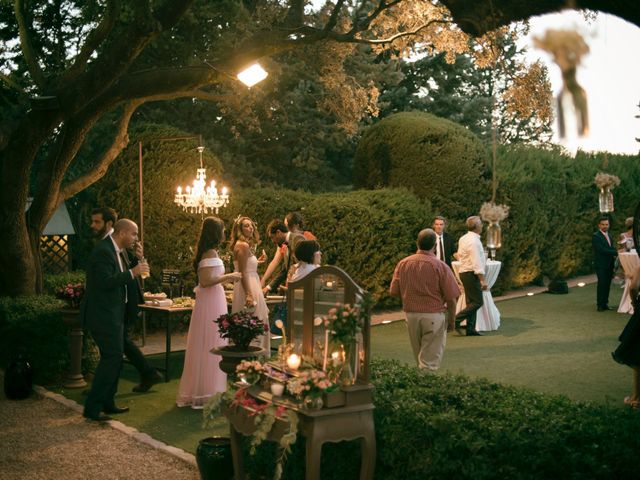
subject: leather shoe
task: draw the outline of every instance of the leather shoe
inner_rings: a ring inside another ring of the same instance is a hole
[[[473,330],[468,330],[466,334],[466,336],[483,336],[480,332]]]
[[[613,309],[607,306],[605,307],[599,307],[598,306],[597,311],[601,312],[602,311],[614,310]]]
[[[90,421],[101,422],[105,422],[111,420],[112,420],[112,418],[106,415],[100,414],[101,413],[95,414],[91,414],[83,413],[83,415],[86,419]]]
[[[120,414],[128,412],[130,410],[129,407],[119,407],[115,406],[110,408],[106,408],[102,411],[107,414]]]
[[[152,375],[148,376],[142,378],[139,384],[133,388],[133,392],[142,393],[146,392],[155,384],[162,382],[163,378],[157,370]]]

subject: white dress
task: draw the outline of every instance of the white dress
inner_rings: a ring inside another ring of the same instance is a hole
[[[243,279],[247,279],[249,283],[252,297],[256,303],[255,310],[255,315],[268,325],[269,319],[269,311],[263,293],[259,275],[257,269],[258,264],[256,256],[252,255],[247,259],[246,271],[242,272]],[[246,294],[241,280],[235,283],[233,293],[232,312],[237,312],[245,308]],[[269,357],[270,353],[270,334],[267,332],[252,342],[252,345],[263,347]],[[234,260],[234,269],[238,273],[238,263]]]
[[[228,340],[220,338],[217,325],[212,321],[228,311],[224,290],[221,283],[204,288],[199,286],[195,288],[196,297],[189,327],[183,372],[181,378],[176,402],[179,407],[188,406],[195,408],[202,408],[209,398],[215,394],[226,390],[226,375],[219,367],[219,357],[209,352],[212,348],[226,345]],[[220,258],[207,258],[200,261],[199,268],[208,267],[213,267],[215,276],[224,275],[224,264]]]

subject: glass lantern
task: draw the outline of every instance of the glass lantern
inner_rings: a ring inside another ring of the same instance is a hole
[[[305,358],[310,360],[322,370],[326,370],[327,366],[337,361],[350,362],[343,370],[352,373],[353,377],[349,384],[369,384],[370,338],[370,320],[367,316],[352,345],[336,345],[331,342],[330,333],[325,325],[325,320],[331,309],[348,304],[352,306],[361,303],[364,291],[342,270],[333,266],[323,266],[314,270],[300,280],[289,283],[287,296],[288,316],[286,327],[286,337],[296,348],[300,347],[300,351]]]
[[[495,257],[496,250],[501,248],[501,228],[498,221],[490,221],[489,225],[486,231],[486,245],[487,249],[491,252],[492,261]]]
[[[600,188],[599,197],[598,196],[599,204],[599,211],[602,213],[609,213],[614,211],[614,203],[612,191],[609,187]]]

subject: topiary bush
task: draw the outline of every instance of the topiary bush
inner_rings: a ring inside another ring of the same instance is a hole
[[[61,316],[60,309],[65,303],[47,295],[31,296],[14,298],[4,297],[0,298],[0,362],[4,369],[12,359],[19,353],[24,353],[34,369],[34,381],[38,383],[48,383],[56,381],[67,371],[69,363],[68,352],[68,328],[64,323]]]
[[[433,478],[482,479],[508,478],[527,479],[554,478],[570,479],[591,478],[595,479],[636,478],[636,453],[640,447],[640,424],[635,411],[589,403],[576,403],[564,397],[538,393],[528,389],[501,385],[484,380],[472,380],[463,376],[424,374],[417,369],[394,361],[379,361],[372,362],[372,382],[375,386],[374,411],[377,447],[375,478],[383,480],[421,480]],[[358,479],[360,457],[358,441],[324,445],[320,475],[327,480]],[[265,444],[254,456],[245,455],[247,470],[257,478],[269,478],[274,465],[275,451]],[[285,466],[284,479],[295,479],[304,477],[304,443],[299,439]]]
[[[355,185],[360,188],[405,187],[421,198],[428,199],[432,204],[434,211],[451,219],[464,219],[478,211],[480,204],[490,196],[486,175],[487,152],[481,141],[467,129],[451,121],[423,112],[405,112],[392,115],[368,128],[359,143],[354,160],[354,173]]]

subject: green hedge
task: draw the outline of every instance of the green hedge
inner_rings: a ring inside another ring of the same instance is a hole
[[[34,369],[34,381],[38,383],[50,383],[56,381],[67,371],[69,363],[68,352],[68,328],[63,322],[60,312],[63,302],[47,295],[12,298],[4,297],[0,298],[0,361],[4,369],[18,353],[24,353]]]
[[[419,197],[429,199],[435,211],[453,220],[464,219],[476,211],[489,192],[486,174],[487,151],[481,141],[467,129],[451,121],[423,112],[405,112],[389,116],[366,130],[357,148],[354,163],[354,177],[356,186],[362,188],[406,187]]]
[[[501,478],[534,479],[546,478],[581,479],[637,478],[636,454],[640,446],[640,425],[637,414],[631,410],[586,403],[575,403],[564,397],[537,393],[527,389],[500,385],[483,380],[471,380],[464,376],[426,375],[414,368],[391,361],[374,361],[372,365],[372,380],[375,387],[375,422],[377,445],[376,480],[422,480],[434,478],[472,479],[476,480]],[[359,446],[357,442],[324,445],[321,468],[322,479],[357,479],[360,460]],[[260,446],[255,457],[246,455],[248,470],[258,478],[270,478],[275,452],[272,445]],[[304,478],[304,441],[299,439],[285,467],[285,479]]]

